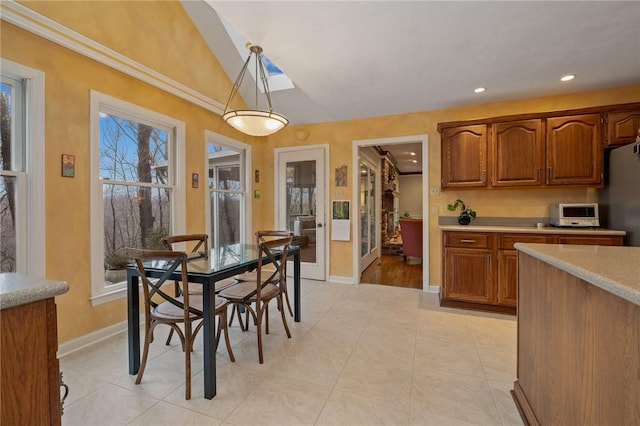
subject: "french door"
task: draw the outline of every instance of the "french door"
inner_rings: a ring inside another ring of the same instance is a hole
[[[379,246],[378,237],[380,233],[378,225],[379,221],[379,208],[377,200],[380,198],[376,189],[378,186],[376,180],[378,170],[374,165],[361,158],[359,165],[360,168],[359,173],[360,241],[360,274],[379,256]]]
[[[301,278],[320,280],[326,280],[326,241],[327,233],[325,191],[326,172],[325,168],[327,151],[326,147],[297,147],[276,150],[276,165],[277,169],[275,175],[277,189],[276,212],[277,229],[287,229],[294,232],[294,244],[301,247]]]

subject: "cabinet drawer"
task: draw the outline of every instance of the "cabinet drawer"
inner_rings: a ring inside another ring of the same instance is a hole
[[[614,246],[618,246],[623,245],[623,237],[619,236],[558,236],[558,244],[567,244],[590,245],[597,245]]]
[[[499,249],[514,249],[514,243],[553,243],[553,236],[549,235],[516,234],[507,234],[505,235],[501,235],[498,237],[499,243]]]
[[[444,238],[444,245],[447,247],[457,247],[480,248],[490,248],[492,245],[492,235],[485,233],[471,233],[463,232],[465,233],[452,232],[450,233],[445,233]]]

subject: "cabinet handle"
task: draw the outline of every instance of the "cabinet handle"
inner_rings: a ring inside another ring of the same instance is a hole
[[[552,169],[550,166],[547,171],[547,183],[550,183],[552,178]]]
[[[474,243],[477,241],[474,239],[463,239],[459,241],[462,243]]]
[[[482,170],[481,177],[481,181],[484,185],[486,182],[486,178],[487,174],[485,169],[483,172]]]
[[[539,168],[537,168],[536,173],[536,182],[540,183],[541,171],[541,169]]]
[[[69,386],[64,383],[63,378],[63,374],[64,373],[60,372],[60,385],[64,390],[60,403],[61,405],[61,415],[64,414],[64,403],[68,395],[69,391]]]
[[[488,257],[488,266],[489,270],[491,268],[492,260],[491,258],[493,257],[490,255]]]

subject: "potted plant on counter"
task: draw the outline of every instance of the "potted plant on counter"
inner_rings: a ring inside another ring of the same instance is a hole
[[[476,219],[476,212],[470,208],[465,204],[463,200],[458,199],[453,203],[448,204],[447,209],[450,211],[455,211],[460,206],[460,213],[458,217],[458,223],[461,225],[469,225],[472,219]]]

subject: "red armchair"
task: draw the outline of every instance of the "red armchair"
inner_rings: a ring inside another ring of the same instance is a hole
[[[421,219],[404,218],[399,220],[403,246],[404,261],[409,256],[416,257],[422,259],[423,255],[423,220]]]

